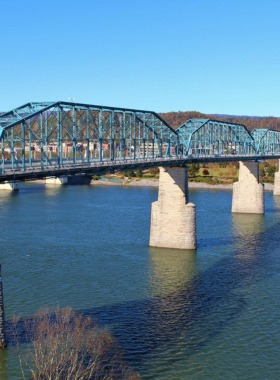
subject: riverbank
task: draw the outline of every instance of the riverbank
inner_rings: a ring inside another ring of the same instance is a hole
[[[136,179],[131,180],[127,178],[118,181],[116,180],[113,181],[108,179],[92,180],[90,181],[87,177],[85,181],[77,181],[73,180],[69,181],[69,184],[72,185],[78,184],[82,185],[84,184],[98,186],[120,186],[143,187],[159,187],[159,179]],[[216,189],[233,190],[233,184],[224,185],[226,184],[218,184],[214,185],[208,184],[201,182],[188,182],[188,186],[191,190],[192,188],[197,189]],[[264,191],[273,191],[274,187],[274,184],[264,183]],[[27,182],[29,183],[45,184],[45,180],[35,180],[32,181]]]
[[[124,186],[147,187],[158,187],[159,185],[159,180],[147,179],[137,180],[133,180],[131,181],[127,179],[122,180],[124,181],[118,183],[108,180],[107,181],[103,180],[92,180],[90,184],[93,185],[97,185],[118,186]],[[226,185],[220,184],[214,185],[203,183],[193,182],[189,182],[188,184],[189,188],[208,189],[225,189],[232,190],[234,185],[230,184]],[[265,182],[264,187],[265,191],[273,191],[274,187],[274,185],[266,183]]]

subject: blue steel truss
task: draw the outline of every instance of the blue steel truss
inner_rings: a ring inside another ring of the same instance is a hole
[[[111,161],[130,159],[130,160],[147,159],[171,155],[171,148],[177,139],[177,132],[171,127],[155,112],[139,110],[65,102],[45,102],[43,103],[28,103],[16,109],[0,115],[0,128],[1,148],[0,157],[2,173],[9,169],[23,171],[36,168],[43,170],[43,168],[68,166],[80,164],[88,165],[94,162]]]
[[[267,129],[255,129],[252,131],[252,135],[254,139],[255,143],[256,150],[258,154],[264,154],[279,155],[280,153],[280,131]]]
[[[255,153],[254,140],[250,133],[244,125],[228,123],[220,121],[208,119],[190,119],[178,128],[177,130],[180,143],[178,150],[179,154],[186,156],[195,156],[206,157],[212,155],[218,156],[218,157],[230,155],[251,155]]]
[[[110,168],[119,169],[141,163],[142,167],[154,165],[179,165],[191,162],[256,159],[280,156],[280,132],[266,129],[258,129],[250,133],[244,125],[208,119],[192,119],[187,121],[175,130],[155,112],[131,109],[58,101],[60,102],[37,102],[29,103],[0,115],[0,163],[1,167],[0,182],[12,176],[27,179],[31,177],[27,174],[20,177],[22,173],[35,172],[42,177],[48,173],[59,174],[64,170],[65,173],[78,173],[77,166],[82,170],[86,168]]]

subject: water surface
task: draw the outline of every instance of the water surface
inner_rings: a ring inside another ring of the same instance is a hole
[[[29,316],[43,306],[71,306],[76,310],[92,315],[101,326],[108,326],[121,343],[127,361],[145,379],[280,379],[280,298],[280,197],[273,197],[272,193],[266,193],[266,215],[234,215],[230,213],[232,192],[227,190],[190,190],[190,201],[197,205],[198,251],[187,251],[152,248],[148,247],[150,220],[150,204],[157,199],[157,189],[147,188],[96,186],[50,186],[35,184],[25,184],[18,193],[0,192],[0,260],[2,264],[6,315],[8,322],[14,315]],[[11,348],[2,355],[9,357],[7,363],[0,369],[1,379],[14,380],[20,379],[15,356]]]

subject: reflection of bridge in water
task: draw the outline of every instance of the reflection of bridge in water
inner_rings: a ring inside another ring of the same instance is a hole
[[[257,129],[250,133],[244,125],[208,119],[189,120],[175,130],[155,112],[131,109],[64,102],[33,102],[22,106],[0,115],[0,180],[2,188],[11,189],[17,188],[17,181],[53,177],[47,181],[59,184],[67,183],[67,176],[75,174],[83,175],[128,169],[146,168],[160,166],[159,200],[152,205],[150,245],[170,248],[189,249],[196,249],[196,232],[195,207],[188,199],[188,176],[186,163],[240,161],[239,182],[234,184],[232,211],[239,213],[264,213],[264,193],[263,186],[259,181],[258,159],[280,158],[280,132],[267,129]],[[280,182],[279,173],[275,173],[275,194],[280,194]]]

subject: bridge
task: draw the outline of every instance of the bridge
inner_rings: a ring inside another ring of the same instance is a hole
[[[259,183],[258,160],[265,159],[280,158],[280,132],[268,129],[257,129],[249,132],[244,125],[209,119],[190,119],[175,130],[158,114],[152,111],[58,101],[56,102],[31,102],[0,115],[0,189],[16,189],[18,181],[44,178],[53,183],[65,183],[70,175],[89,175],[115,171],[160,166],[159,200],[152,204],[150,245],[173,248],[196,249],[196,234],[195,207],[188,199],[188,181],[187,164],[191,163],[240,161],[239,181],[234,184],[233,195],[232,212],[249,213],[264,213],[264,198],[263,185]],[[274,194],[280,194],[280,172],[275,174]]]
[[[11,180],[25,180],[56,175],[89,174],[141,167],[164,166],[178,166],[194,162],[241,161],[280,157],[280,132],[269,130],[254,130],[251,134],[244,125],[230,123],[214,120],[189,120],[175,130],[155,112],[140,110],[93,105],[58,101],[60,102],[37,102],[29,103],[0,115],[0,182]]]

